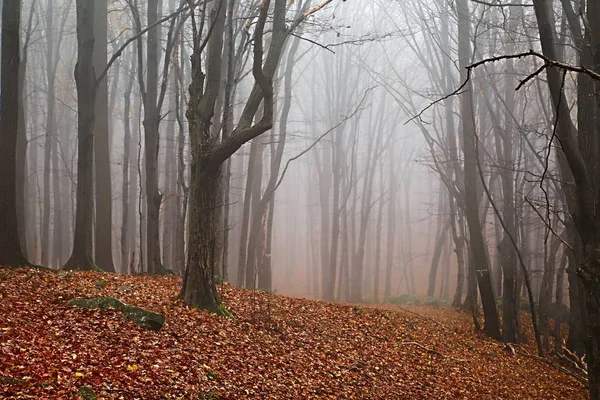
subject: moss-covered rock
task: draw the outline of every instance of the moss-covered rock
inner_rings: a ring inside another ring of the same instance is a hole
[[[82,400],[95,400],[96,396],[92,388],[88,386],[83,386],[78,390],[77,394],[81,397]]]
[[[81,299],[75,299],[69,302],[69,305],[81,308],[92,309],[105,309],[112,308],[122,312],[126,315],[128,319],[139,326],[149,330],[157,331],[161,329],[164,323],[164,315],[160,314],[137,307],[128,305],[115,298],[109,297],[95,297],[97,298]]]

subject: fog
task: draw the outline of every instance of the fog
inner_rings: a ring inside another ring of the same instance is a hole
[[[204,279],[286,295],[343,302],[436,301],[476,312],[482,304],[487,334],[499,335],[498,309],[502,308],[506,341],[515,338],[519,299],[531,305],[547,340],[551,310],[578,302],[576,269],[582,259],[569,251],[581,245],[586,209],[578,171],[596,187],[596,140],[567,133],[597,128],[594,106],[588,101],[596,75],[582,66],[581,32],[587,20],[555,1],[541,5],[459,0],[237,1],[115,0],[109,1],[25,0],[21,16],[21,70],[19,138],[17,160],[17,209],[21,247],[29,263],[78,269],[82,263],[123,274],[171,273],[184,277],[184,291],[198,282],[194,271],[208,271]],[[581,314],[571,312],[572,349],[581,350]],[[82,54],[93,46],[93,69]],[[85,21],[85,13],[94,8],[96,17]]]

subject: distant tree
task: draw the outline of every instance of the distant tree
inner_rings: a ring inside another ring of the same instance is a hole
[[[20,59],[20,34],[21,0],[3,1],[2,9],[1,50],[0,71],[1,75],[0,82],[0,169],[2,173],[0,181],[0,265],[15,266],[28,264],[22,252],[18,232],[16,194],[16,161],[19,113],[19,87],[18,82]]]

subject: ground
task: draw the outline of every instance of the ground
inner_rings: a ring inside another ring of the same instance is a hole
[[[500,399],[587,399],[584,384],[538,360],[505,351],[502,345],[475,333],[469,316],[455,311],[416,307],[404,309],[394,306],[381,307],[332,304],[235,289],[225,284],[219,291],[232,317],[228,318],[189,308],[175,299],[182,281],[175,277],[122,276],[92,272],[56,273],[31,269],[8,270],[0,268],[0,399],[57,399],[61,398],[110,399]],[[142,329],[116,310],[85,310],[67,305],[72,298],[112,296],[128,304],[165,314],[165,324],[159,332]],[[530,345],[524,345],[518,351],[532,352]]]

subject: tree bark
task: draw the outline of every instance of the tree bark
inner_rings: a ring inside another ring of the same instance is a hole
[[[94,136],[95,136],[94,147],[95,195],[95,205],[96,226],[94,238],[95,242],[94,251],[96,264],[103,270],[109,272],[115,272],[115,268],[112,253],[112,192],[110,162],[108,99],[108,81],[105,77],[99,84],[97,88],[95,103]],[[107,60],[107,33],[108,27],[107,0],[94,0],[94,8],[94,50],[94,70],[99,73],[106,68]]]
[[[93,129],[95,117],[94,113],[95,95],[95,74],[93,65],[94,33],[93,29],[94,17],[94,0],[76,0],[77,14],[77,44],[78,52],[75,70],[75,77],[77,89],[78,121],[78,146],[76,212],[75,221],[74,244],[71,256],[65,265],[65,269],[72,270],[78,269],[85,270],[96,269],[93,259],[92,249],[93,231],[92,219],[93,213],[93,166],[94,134]]]
[[[2,177],[0,181],[0,215],[4,216],[0,220],[0,265],[28,265],[22,251],[18,233],[16,195],[16,160],[18,133],[19,97],[18,79],[20,60],[20,33],[21,1],[15,0],[2,2],[2,16],[1,45],[2,51],[0,63],[1,72],[0,89],[0,101],[2,105],[0,109],[0,128],[2,132],[2,140],[0,140],[0,170],[2,170]]]

